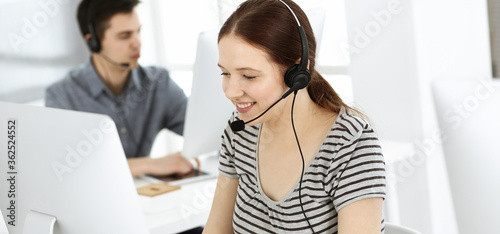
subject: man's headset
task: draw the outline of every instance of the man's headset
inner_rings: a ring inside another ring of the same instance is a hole
[[[97,36],[94,25],[91,19],[90,8],[91,10],[91,1],[88,1],[86,18],[87,20],[87,26],[90,34],[90,38],[87,40],[87,44],[90,50],[95,53],[99,53],[101,49],[101,44],[98,37]]]
[[[285,83],[290,89],[278,100],[262,113],[258,116],[251,120],[246,122],[239,120],[235,121],[230,124],[232,131],[240,131],[244,129],[245,125],[259,118],[263,115],[275,105],[280,101],[287,97],[290,94],[306,87],[309,83],[311,79],[310,73],[307,68],[308,62],[308,43],[306,35],[304,30],[295,14],[291,8],[284,2],[280,0],[289,10],[291,12],[298,24],[298,28],[301,44],[301,59],[299,64],[296,64],[289,68],[285,73],[284,79]]]
[[[91,52],[95,53],[99,53],[100,52],[102,47],[99,39],[97,36],[96,32],[95,27],[91,19],[91,1],[88,1],[86,16],[87,22],[87,26],[90,34],[90,38],[87,40],[87,44]],[[112,60],[105,55],[101,54],[107,61],[115,65],[127,68],[128,67],[131,65],[128,63],[119,63]]]

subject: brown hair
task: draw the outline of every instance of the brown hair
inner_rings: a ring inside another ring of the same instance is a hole
[[[271,60],[278,64],[284,74],[286,70],[294,65],[301,57],[301,46],[300,37],[297,28],[298,25],[293,15],[287,7],[278,0],[249,0],[242,3],[238,8],[226,21],[219,32],[218,39],[220,41],[222,37],[232,34],[236,35],[254,46],[263,50],[270,56]],[[320,106],[338,114],[342,106],[355,112],[356,114],[362,114],[345,104],[339,96],[326,80],[315,69],[316,44],[313,32],[307,16],[297,4],[290,0],[283,0],[292,10],[295,14],[303,27],[307,37],[309,50],[309,68],[311,76],[311,80],[307,88],[310,98]]]
[[[109,27],[108,23],[111,18],[116,14],[121,13],[131,13],[133,10],[140,2],[139,0],[82,0],[79,5],[77,11],[77,18],[80,31],[85,38],[85,34],[89,34],[88,21],[92,22],[95,28],[96,36],[101,40],[103,39],[105,30]]]

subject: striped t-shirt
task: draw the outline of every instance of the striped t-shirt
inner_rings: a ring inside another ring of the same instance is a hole
[[[377,197],[385,198],[385,165],[379,142],[375,132],[366,121],[349,113],[343,108],[337,118],[316,154],[304,171],[301,194],[304,211],[315,233],[337,233],[337,214],[340,209],[353,202],[364,198]],[[299,182],[294,188],[283,200],[274,201],[267,197],[260,186],[257,170],[257,153],[261,123],[254,126],[247,126],[244,130],[234,133],[229,126],[224,131],[219,162],[219,172],[227,177],[239,179],[235,209],[233,215],[233,229],[235,233],[312,233],[301,209],[298,196]],[[229,121],[232,122],[238,119],[236,112]],[[381,232],[384,232],[384,220],[381,219]]]

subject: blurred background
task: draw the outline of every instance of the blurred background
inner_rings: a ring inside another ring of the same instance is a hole
[[[89,59],[89,52],[78,29],[75,12],[80,1],[72,0],[0,0],[0,29],[2,33],[0,40],[0,100],[18,102],[23,102],[42,98],[46,86],[62,78],[70,68]],[[171,73],[173,79],[185,90],[186,94],[190,94],[193,64],[195,60],[197,39],[200,32],[218,28],[241,1],[237,0],[222,1],[210,0],[168,1],[152,0],[143,0],[137,9],[143,26],[141,30],[142,48],[140,62],[143,66],[156,65],[166,67]],[[325,43],[318,55],[319,67],[332,75],[340,74],[339,80],[347,80],[346,67],[348,59],[342,51],[341,45],[347,44],[347,37],[343,1],[305,0],[297,2],[305,9],[324,8],[326,12],[324,38],[331,43]]]
[[[500,56],[500,0],[370,0],[296,0],[304,10],[322,8],[325,13],[320,49],[317,53],[317,68],[346,102],[351,104],[365,112],[376,129],[382,142],[388,173],[388,202],[385,210],[387,221],[410,227],[424,233],[499,233],[489,229],[485,232],[469,232],[466,217],[473,216],[474,212],[461,208],[455,194],[460,182],[453,182],[454,177],[449,171],[451,156],[446,154],[448,148],[456,144],[446,139],[432,93],[432,83],[446,80],[468,80],[475,87],[483,87],[498,101],[487,108],[498,108],[500,104],[497,89],[487,86],[498,76]],[[79,0],[0,0],[0,101],[43,105],[44,91],[47,86],[60,79],[73,67],[88,60],[90,54],[78,29],[75,15]],[[142,41],[140,65],[158,65],[168,69],[173,79],[190,95],[199,32],[217,29],[242,0],[143,0],[137,9],[143,26],[141,31]],[[158,147],[171,152],[180,149],[179,144],[183,140],[165,134],[167,141],[176,143]],[[460,113],[459,107],[449,104],[443,113]],[[494,181],[488,185],[493,195],[498,191],[498,182]],[[476,204],[481,206],[499,202],[482,197],[486,204]],[[470,98],[465,94],[458,99],[466,104]],[[465,167],[462,171],[476,175]],[[493,155],[500,155],[496,150]]]

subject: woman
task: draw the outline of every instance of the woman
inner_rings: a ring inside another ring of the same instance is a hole
[[[249,124],[244,131],[234,131],[228,126],[222,136],[218,181],[211,212],[204,233],[380,233],[384,228],[382,209],[385,192],[385,174],[383,157],[376,134],[360,113],[345,104],[328,83],[315,69],[315,41],[311,27],[304,12],[291,0],[250,0],[243,3],[228,19],[219,32],[219,66],[222,71],[224,93],[237,107],[229,122],[238,120],[249,121],[273,106],[268,112]],[[308,40],[308,66],[312,80],[307,86],[273,105],[289,88],[284,79],[286,70],[301,61],[301,42],[294,13],[303,27]]]

